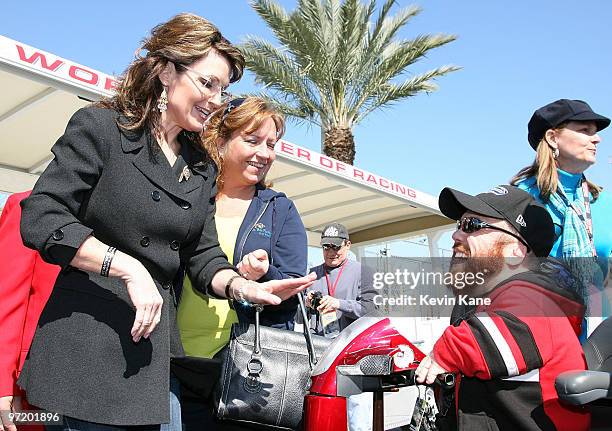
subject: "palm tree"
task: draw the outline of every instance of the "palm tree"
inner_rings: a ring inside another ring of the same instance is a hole
[[[273,0],[252,0],[252,6],[271,29],[282,46],[276,47],[262,38],[249,36],[241,47],[247,60],[247,66],[256,76],[256,81],[268,90],[265,96],[272,101],[290,118],[315,123],[321,127],[323,153],[352,165],[355,155],[355,146],[352,128],[373,111],[419,93],[435,91],[434,79],[458,69],[454,66],[443,66],[399,81],[408,67],[426,55],[430,50],[456,40],[454,35],[422,35],[410,40],[397,40],[397,32],[422,9],[413,6],[402,9],[393,16],[388,15],[395,1],[386,0],[375,21],[371,22],[376,9],[376,0],[364,4],[359,0],[299,0],[296,10],[290,13]]]

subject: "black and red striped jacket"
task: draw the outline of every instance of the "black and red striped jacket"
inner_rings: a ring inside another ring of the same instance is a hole
[[[560,273],[566,282],[569,275],[564,268],[553,263],[547,263],[547,268],[554,267],[553,271],[524,272],[505,280],[486,296],[492,298],[489,306],[477,308],[447,328],[432,350],[434,358],[444,369],[462,374],[457,391],[457,419],[459,429],[480,430],[587,430],[590,423],[590,416],[587,410],[562,404],[558,399],[554,386],[555,377],[563,371],[587,369],[584,354],[577,337],[584,312],[583,299],[565,282],[561,282]]]

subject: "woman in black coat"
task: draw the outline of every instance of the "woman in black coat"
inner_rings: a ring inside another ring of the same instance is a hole
[[[162,429],[180,429],[180,412],[171,402],[177,398],[171,393],[170,358],[184,355],[176,327],[176,310],[185,271],[196,289],[213,296],[245,299],[250,302],[276,304],[307,286],[311,278],[274,281],[258,284],[238,276],[218,245],[214,221],[216,170],[198,139],[210,113],[220,106],[226,86],[241,77],[244,61],[240,53],[207,20],[191,14],[181,14],[154,28],[143,47],[147,54],[138,57],[125,72],[114,98],[77,111],[51,152],[56,156],[42,175],[29,198],[24,201],[21,229],[25,245],[38,250],[45,260],[63,267],[41,317],[31,349],[18,383],[26,390],[30,403],[65,416],[63,429],[91,430],[103,423],[120,427],[162,424]]]

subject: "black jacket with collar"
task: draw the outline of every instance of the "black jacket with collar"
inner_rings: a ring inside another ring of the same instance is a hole
[[[231,267],[219,246],[214,222],[215,200],[215,170],[204,154],[197,151],[182,137],[185,159],[180,156],[176,163],[188,164],[192,174],[188,180],[181,182],[162,152],[153,145],[149,133],[123,133],[117,125],[118,113],[91,105],[76,112],[52,150],[55,157],[41,176],[29,198],[22,202],[22,237],[26,245],[39,251],[44,259],[62,267],[51,296],[42,314],[30,352],[19,381],[31,403],[47,410],[87,421],[117,425],[166,424],[169,420],[169,391],[170,357],[183,354],[176,324],[176,300],[173,286],[179,285],[184,268],[196,288],[204,292],[209,288],[213,276],[218,270]],[[78,248],[90,234],[139,260],[149,271],[164,301],[161,321],[149,339],[134,343],[130,335],[135,313],[123,281],[115,277],[106,277],[74,268],[69,265]]]

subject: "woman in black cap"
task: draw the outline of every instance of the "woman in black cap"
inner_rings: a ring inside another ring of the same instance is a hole
[[[599,186],[586,179],[584,172],[595,163],[597,148],[601,140],[598,132],[610,125],[610,119],[595,113],[585,101],[560,99],[535,111],[528,124],[528,141],[537,154],[534,162],[521,170],[512,178],[511,183],[529,192],[544,204],[552,216],[555,226],[556,240],[550,255],[564,260],[583,271],[589,268],[588,284],[601,288],[608,272],[608,262],[612,249],[612,229],[609,224],[609,217],[612,212],[612,197]],[[603,309],[604,316],[609,314],[607,304],[604,300]],[[597,265],[586,265],[594,260]],[[582,328],[584,338],[586,328]],[[593,258],[588,260],[574,258]]]

